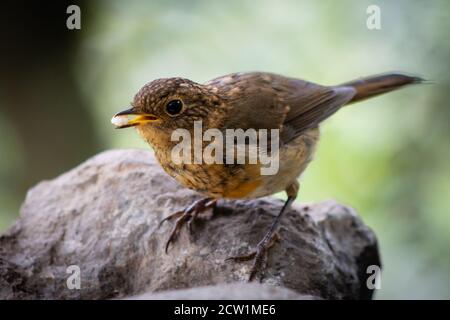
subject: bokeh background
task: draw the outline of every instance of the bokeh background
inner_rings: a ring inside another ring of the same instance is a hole
[[[42,179],[50,179],[103,150],[113,148],[148,148],[132,130],[116,131],[110,124],[111,115],[127,106],[136,91],[145,83],[159,77],[182,76],[200,82],[225,74],[238,71],[269,71],[325,84],[337,84],[362,76],[391,71],[404,71],[423,76],[435,83],[412,87],[346,108],[324,124],[322,140],[315,160],[303,177],[299,201],[311,202],[332,198],[355,208],[378,236],[383,260],[382,287],[375,295],[380,299],[450,298],[450,125],[449,95],[450,91],[450,1],[312,1],[118,1],[56,1],[46,6],[18,1],[5,1],[0,14],[0,137],[0,231],[7,229],[17,217],[27,189]],[[81,31],[69,31],[66,27],[66,7],[75,2],[81,7]],[[374,3],[381,8],[381,30],[368,30],[366,8]]]

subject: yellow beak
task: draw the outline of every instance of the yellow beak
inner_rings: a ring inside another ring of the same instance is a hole
[[[150,122],[154,122],[160,120],[159,118],[152,114],[143,113],[138,111],[133,108],[128,109],[115,114],[111,120],[111,123],[115,125],[117,129],[120,129],[135,126],[142,125]],[[133,115],[134,117],[129,118]]]

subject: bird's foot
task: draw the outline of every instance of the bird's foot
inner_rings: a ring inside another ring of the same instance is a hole
[[[177,219],[174,226],[166,243],[165,250],[166,254],[168,251],[168,247],[174,240],[178,234],[182,226],[187,223],[187,226],[190,232],[192,232],[192,221],[194,221],[200,213],[202,213],[215,206],[217,200],[208,198],[204,198],[196,201],[185,209],[176,212],[170,215],[162,220],[159,225],[160,226],[166,221]]]
[[[280,235],[276,232],[272,234],[266,234],[264,238],[258,243],[256,249],[248,254],[244,255],[231,257],[225,260],[232,260],[236,262],[240,262],[247,261],[253,259],[253,263],[248,280],[250,282],[255,278],[256,274],[264,269],[266,264],[267,254],[270,248],[274,245],[276,241],[280,240]]]

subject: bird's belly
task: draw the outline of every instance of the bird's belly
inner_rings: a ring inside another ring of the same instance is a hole
[[[167,165],[162,165],[166,172],[178,181],[181,185],[194,190],[212,198],[229,198],[233,199],[244,198],[261,185],[261,178],[254,172],[259,171],[259,166],[255,165],[241,166],[235,166],[231,171],[229,166],[222,164],[215,164],[211,165],[203,164],[186,164],[181,166]]]
[[[250,198],[255,198],[269,195],[283,191],[299,177],[306,168],[312,159],[314,154],[319,135],[319,130],[316,128],[309,131],[295,139],[281,148],[279,154],[279,171],[274,175],[270,175],[262,176],[262,184],[247,196]]]
[[[282,147],[279,151],[279,162],[278,171],[272,175],[261,175],[261,165],[257,164],[237,165],[233,166],[222,164],[182,164],[176,165],[169,161],[164,161],[160,159],[161,155],[156,155],[166,172],[173,177],[184,186],[204,194],[209,197],[216,198],[228,198],[232,199],[253,198],[261,197],[285,190],[288,186],[294,182],[297,178],[305,169],[312,158],[317,140],[318,136],[318,129],[312,129]]]

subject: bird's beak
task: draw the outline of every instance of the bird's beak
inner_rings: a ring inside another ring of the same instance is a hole
[[[152,114],[143,113],[133,108],[128,109],[115,114],[111,120],[111,123],[115,125],[117,129],[120,129],[129,127],[142,125],[150,122],[154,122],[159,120],[159,118]]]

